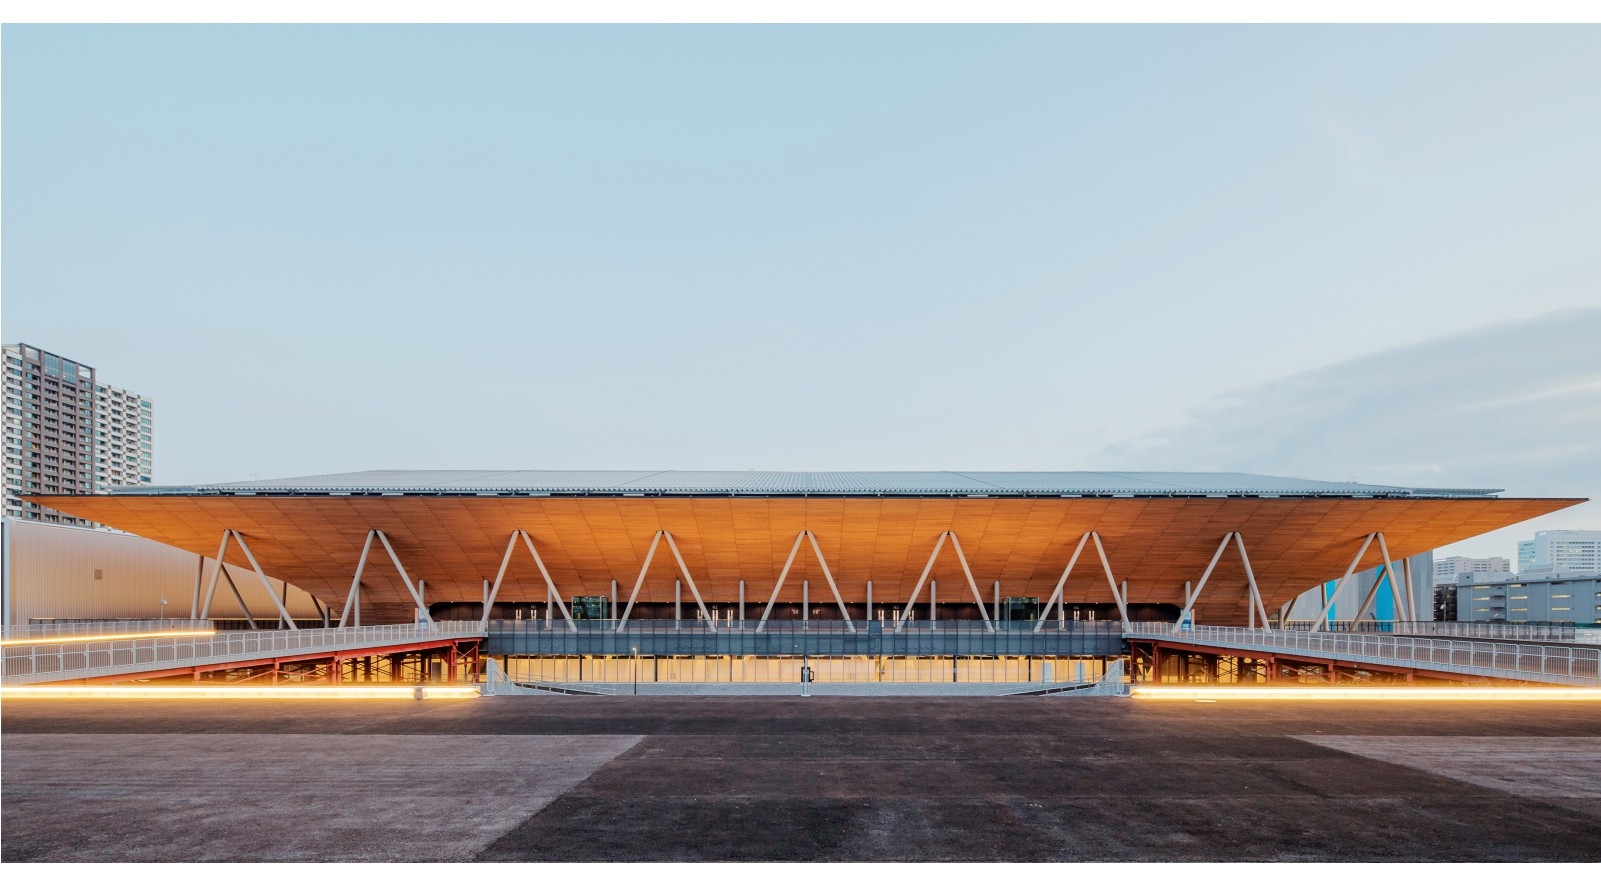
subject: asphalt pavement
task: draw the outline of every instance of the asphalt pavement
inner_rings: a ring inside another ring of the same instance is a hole
[[[1601,861],[1601,704],[1586,702],[1224,701],[1058,698],[497,697],[473,700],[255,701],[6,701],[0,711],[0,857],[5,861],[944,861]]]

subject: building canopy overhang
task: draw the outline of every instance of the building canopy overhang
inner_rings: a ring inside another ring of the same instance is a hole
[[[373,529],[382,532],[395,557],[370,561],[360,578],[362,604],[409,621],[418,579],[427,602],[478,602],[504,564],[497,600],[545,602],[548,584],[531,559],[511,559],[513,533],[525,533],[559,596],[608,595],[617,581],[626,595],[637,583],[640,602],[671,602],[676,580],[689,579],[709,602],[733,602],[743,580],[749,600],[766,600],[789,563],[779,600],[795,603],[809,582],[814,604],[831,577],[848,603],[863,603],[868,581],[879,605],[904,603],[924,578],[938,583],[941,601],[970,601],[975,584],[989,600],[998,581],[1001,596],[1049,598],[1078,546],[1092,533],[1105,555],[1105,570],[1093,550],[1062,587],[1068,602],[1109,603],[1126,581],[1126,602],[1184,605],[1189,584],[1209,574],[1207,592],[1194,601],[1197,619],[1214,624],[1245,624],[1249,602],[1242,590],[1254,578],[1266,609],[1276,609],[1314,585],[1341,577],[1361,549],[1360,569],[1379,565],[1381,546],[1364,543],[1380,532],[1394,561],[1571,506],[1584,499],[1499,499],[1494,489],[1437,489],[1313,481],[1240,474],[1057,472],[376,471],[363,473],[179,487],[136,487],[96,496],[37,496],[42,505],[210,557],[229,529],[245,540],[265,572],[306,589],[336,611],[343,606]],[[649,554],[665,529],[682,557]],[[1222,542],[1235,534],[1250,557],[1219,556]],[[238,545],[228,545],[226,560],[251,569]],[[391,564],[406,568],[411,589]],[[802,531],[817,544],[799,545]]]

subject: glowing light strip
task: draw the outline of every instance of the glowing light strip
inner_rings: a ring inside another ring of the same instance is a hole
[[[1152,700],[1197,701],[1319,700],[1496,701],[1584,701],[1601,702],[1601,688],[1566,687],[1562,686],[1540,687],[1507,686],[1503,687],[1409,687],[1259,686],[1153,685],[1134,685],[1130,694],[1136,698]]]
[[[133,633],[90,635],[53,635],[47,638],[10,640],[0,641],[0,646],[6,647],[28,645],[56,645],[114,640],[149,638],[214,636],[217,632],[213,630],[193,630],[191,631],[176,631]]]
[[[37,685],[0,688],[0,698],[8,701],[26,698],[51,699],[219,699],[332,700],[371,699],[410,700],[416,698],[416,689],[421,688],[426,699],[452,699],[475,698],[480,695],[479,687],[470,685],[430,686],[398,685],[368,686],[258,686],[128,685],[108,684],[104,685]]]

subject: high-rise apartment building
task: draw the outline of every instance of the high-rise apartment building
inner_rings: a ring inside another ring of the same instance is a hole
[[[1571,574],[1601,572],[1601,530],[1550,530],[1536,533],[1534,539],[1519,543],[1519,575]]]
[[[95,407],[95,449],[94,491],[103,492],[114,486],[150,485],[152,481],[153,457],[153,407],[150,400],[130,391],[110,385],[97,384]]]
[[[79,525],[87,522],[22,500],[30,494],[87,494],[117,485],[149,485],[153,478],[153,403],[137,394],[101,383],[95,368],[23,343],[5,345],[5,419],[4,424],[5,516]]]

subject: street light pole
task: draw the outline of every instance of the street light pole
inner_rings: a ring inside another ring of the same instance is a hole
[[[631,652],[633,656],[633,695],[637,696],[638,692],[639,658],[637,647],[631,647]]]

